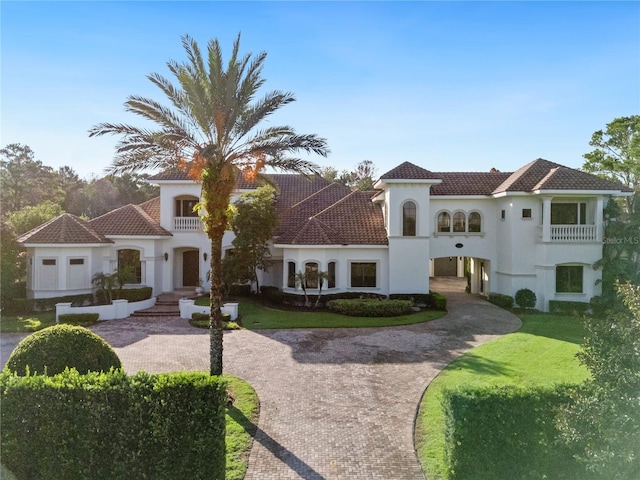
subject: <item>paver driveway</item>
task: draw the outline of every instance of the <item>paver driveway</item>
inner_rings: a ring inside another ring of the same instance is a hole
[[[449,297],[449,314],[441,319],[424,324],[399,327],[355,329],[312,329],[226,332],[224,339],[224,371],[249,381],[256,390],[261,402],[259,428],[250,457],[246,480],[291,479],[372,479],[399,480],[424,479],[413,447],[413,419],[423,391],[436,374],[453,359],[472,347],[519,328],[521,321],[509,313],[475,297],[449,291],[446,282],[438,288]],[[138,320],[129,319],[100,324],[93,329],[113,345],[128,372],[159,372],[179,370],[208,369],[208,336],[206,331],[192,329],[185,320]]]

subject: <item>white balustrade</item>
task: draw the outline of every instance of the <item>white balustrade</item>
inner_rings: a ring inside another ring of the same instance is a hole
[[[174,231],[203,231],[203,225],[202,220],[198,217],[174,217]]]
[[[572,242],[585,242],[596,241],[597,231],[597,225],[551,225],[551,241]]]

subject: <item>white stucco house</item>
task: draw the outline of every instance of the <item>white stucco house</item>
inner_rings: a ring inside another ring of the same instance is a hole
[[[600,292],[601,271],[591,267],[601,258],[603,239],[603,208],[612,197],[632,194],[628,187],[539,158],[512,172],[436,172],[405,162],[381,176],[372,192],[359,192],[321,178],[282,174],[268,175],[278,187],[277,208],[281,219],[271,247],[274,266],[262,273],[261,284],[279,287],[290,293],[300,293],[292,279],[294,272],[317,269],[329,273],[330,279],[322,289],[328,293],[350,292],[401,293],[428,293],[430,277],[444,275],[463,276],[465,262],[469,265],[472,293],[501,293],[513,296],[520,288],[529,288],[537,294],[537,309],[548,310],[549,300],[588,301]],[[152,287],[155,294],[189,288],[204,282],[208,268],[209,242],[193,207],[199,199],[201,186],[181,171],[166,171],[150,178],[160,187],[160,196],[142,204],[124,206],[88,222],[66,213],[22,235],[19,240],[28,253],[27,290],[30,298],[46,298],[91,292],[91,277],[98,272],[113,272],[122,264],[135,265],[138,283]],[[256,188],[255,184],[239,178],[235,195]],[[230,250],[233,232],[226,232],[222,247]]]

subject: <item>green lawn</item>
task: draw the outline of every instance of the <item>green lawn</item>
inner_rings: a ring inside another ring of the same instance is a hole
[[[0,332],[5,333],[19,332],[26,333],[34,332],[55,324],[55,312],[43,312],[20,316],[2,315],[0,321]]]
[[[520,330],[475,348],[450,364],[429,386],[422,400],[416,421],[415,442],[419,458],[429,480],[441,480],[445,478],[444,447],[444,418],[440,404],[442,389],[458,386],[517,384],[531,384],[578,383],[588,377],[588,370],[580,365],[575,357],[582,340],[583,325],[581,318],[555,316],[543,314],[520,315],[524,325]]]
[[[259,401],[256,393],[250,384],[236,377],[225,375],[224,379],[228,382],[228,390],[235,399],[232,405],[226,408],[226,480],[241,480],[245,475],[249,455],[257,425],[259,412]]]
[[[250,330],[267,329],[314,328],[342,328],[365,327],[381,327],[416,324],[436,319],[445,315],[446,311],[424,311],[409,315],[394,317],[351,317],[324,311],[290,311],[267,307],[254,300],[246,299],[239,299],[239,313],[243,327]],[[199,305],[208,305],[209,298],[202,297],[195,302]]]

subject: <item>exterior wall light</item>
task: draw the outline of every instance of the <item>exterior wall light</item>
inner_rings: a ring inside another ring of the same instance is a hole
[[[206,252],[203,253],[203,258],[206,263],[208,256]]]
[[[168,252],[165,252],[164,255],[164,260],[167,261],[168,261],[169,256]]]

